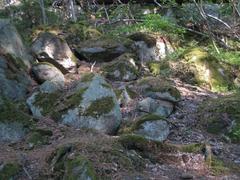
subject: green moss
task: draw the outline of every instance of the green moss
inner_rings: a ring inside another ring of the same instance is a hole
[[[4,166],[0,171],[0,179],[4,180],[13,179],[14,179],[14,178],[21,170],[21,166],[19,164],[15,163],[9,163],[5,165]]]
[[[28,139],[28,143],[29,143],[34,146],[37,145],[47,144],[48,142],[49,136],[52,136],[52,131],[48,130],[38,129],[36,129],[30,136]]]
[[[112,89],[112,86],[110,84],[104,83],[100,85],[102,85],[102,86],[108,89]]]
[[[161,62],[153,61],[151,62],[150,62],[147,64],[150,71],[152,75],[156,76],[161,74],[161,75],[165,76],[169,75],[170,71],[170,67],[168,62],[166,61]]]
[[[204,144],[200,143],[192,143],[194,144],[189,144],[178,146],[178,148],[181,152],[194,153],[201,153],[204,148]]]
[[[88,73],[84,74],[81,78],[81,82],[88,82],[92,81],[93,77],[94,79],[95,74],[93,73]]]
[[[139,129],[141,129],[142,124],[148,121],[151,121],[164,120],[164,118],[160,116],[152,114],[148,114],[143,116],[138,120],[136,122],[136,124],[135,122],[131,129],[133,131]]]
[[[132,134],[125,134],[127,135],[122,135],[118,140],[123,146],[125,148],[130,150],[133,149],[144,153],[145,156],[148,156],[148,154],[155,153],[163,152],[172,153],[170,152],[175,153],[177,152],[177,150],[176,146],[169,144],[161,142],[150,140],[147,139],[141,136]]]
[[[91,103],[89,107],[88,107],[84,113],[85,116],[89,116],[96,117],[96,118],[104,114],[106,114],[110,112],[111,112],[111,111],[115,105],[114,100],[113,102],[113,97],[104,97],[100,99],[98,99],[96,100]]]
[[[224,163],[224,162],[216,157],[213,157],[211,161],[210,168],[211,172],[215,175],[227,174],[225,173],[229,171],[229,170]]]
[[[142,86],[146,86],[143,91],[146,93],[153,93],[157,92],[164,93],[169,93],[169,95],[173,97],[175,100],[176,101],[180,100],[181,96],[180,92],[173,86],[173,84],[165,79],[156,77],[148,77],[141,79],[138,83],[138,85]]]
[[[65,172],[63,180],[64,179],[70,180],[81,179],[88,179],[95,180],[96,178],[95,171],[91,163],[85,158],[81,156],[76,156],[78,157],[74,157],[74,159],[68,160],[65,163]]]
[[[12,103],[10,100],[3,98],[2,99],[2,103],[4,104],[0,104],[0,122],[7,122],[5,123],[13,122],[17,122],[23,124],[23,126],[27,127],[29,128],[33,126],[33,118],[27,114],[18,109],[17,105]]]
[[[126,85],[126,90],[128,94],[131,99],[134,99],[138,97],[138,94],[130,88],[127,86]]]
[[[206,85],[210,86],[210,89],[215,92],[224,92],[232,88],[233,84],[231,81],[230,77],[230,73],[228,73],[215,57],[211,56],[208,52],[200,48],[195,48],[186,51],[183,56],[185,60],[187,60],[190,65],[195,68],[194,73],[195,77],[198,82],[198,84],[202,85]]]
[[[87,89],[88,88],[82,88],[77,91],[73,93],[73,92],[66,94],[68,95],[62,96],[62,93],[64,92],[57,91],[59,92],[49,93],[40,93],[36,95],[34,106],[35,105],[39,107],[42,108],[42,115],[50,115],[53,119],[58,120],[61,118],[62,114],[64,114],[69,108],[73,108],[79,105],[81,102],[83,98],[82,96]]]
[[[52,93],[38,93],[35,97],[35,101],[34,105],[42,108],[42,115],[46,115],[55,109],[56,103],[59,97],[61,97],[61,93],[59,92],[56,92]]]

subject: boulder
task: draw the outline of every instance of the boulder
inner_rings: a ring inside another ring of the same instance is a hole
[[[138,76],[138,66],[136,62],[136,58],[133,54],[125,53],[117,58],[113,61],[102,67],[103,75],[107,78],[111,80],[118,81],[129,81],[136,80]]]
[[[130,129],[129,132],[136,135],[141,136],[149,140],[157,141],[161,142],[167,139],[168,136],[170,132],[170,127],[168,123],[161,117],[156,115],[149,114],[142,117],[134,123],[133,124]]]
[[[184,59],[186,60],[189,66],[190,69],[191,67],[194,74],[195,78],[200,85],[207,85],[212,91],[217,92],[226,91],[230,89],[232,85],[232,81],[230,77],[230,73],[225,69],[215,57],[211,56],[208,52],[203,49],[199,48],[195,48],[187,51],[183,54]]]
[[[33,62],[33,59],[27,51],[26,48],[23,43],[21,38],[16,29],[13,25],[11,25],[10,21],[5,19],[0,19],[0,54],[9,54],[17,59],[18,62],[26,66],[27,68],[31,68],[30,67]]]
[[[177,88],[174,87],[174,84],[167,80],[160,77],[146,77],[139,80],[138,80],[137,84],[139,91],[140,92],[141,92],[143,96],[148,97],[155,99],[163,100],[173,102],[175,103],[181,100],[181,96],[180,93]]]
[[[0,95],[5,96],[13,100],[20,100],[25,98],[27,93],[28,93],[28,89],[31,85],[31,80],[27,73],[27,66],[19,59],[9,54],[2,55],[0,52],[0,77],[1,81],[0,90]]]
[[[26,134],[32,126],[33,124],[32,117],[22,111],[14,104],[9,100],[0,96],[0,142],[17,142],[21,140]]]
[[[164,37],[160,35],[155,35],[143,33],[139,32],[131,35],[128,37],[134,41],[135,48],[141,62],[141,63],[145,63],[151,61],[159,61],[163,59],[169,54],[173,52],[174,52],[174,50],[168,38]]]
[[[167,117],[172,113],[174,106],[171,102],[160,100],[156,100],[149,97],[148,97],[138,102],[138,110],[142,112],[148,113],[160,116]]]
[[[60,122],[77,128],[86,128],[95,129],[108,134],[114,134],[119,126],[121,121],[121,115],[120,108],[116,96],[111,87],[101,76],[93,74],[86,74],[78,83],[75,88],[74,88],[68,92],[64,92],[59,91],[52,93],[47,93],[35,92],[27,101],[27,103],[32,112],[34,116],[39,118],[47,115]]]
[[[43,62],[33,65],[32,70],[32,72],[37,81],[43,85],[40,86],[40,90],[43,92],[53,92],[60,89],[64,87],[65,81],[64,75],[63,75],[61,71],[56,68],[56,67],[49,63]]]
[[[200,104],[198,111],[199,117],[199,122],[202,128],[208,132],[214,134],[218,137],[220,136],[218,135],[223,135],[228,137],[233,141],[231,142],[240,143],[240,108],[239,110],[240,102],[240,94],[236,92],[236,94],[229,95],[221,97],[214,99],[210,99]]]
[[[75,71],[77,64],[77,59],[72,52],[65,40],[53,34],[48,32],[43,32],[45,33],[40,33],[39,35],[34,41],[32,45],[32,51],[39,61],[46,62],[48,62],[52,64],[62,71],[64,74],[70,72],[75,72]]]
[[[90,62],[107,62],[111,61],[117,57],[127,52],[129,52],[133,42],[131,40],[124,38],[118,38],[108,37],[102,36],[101,38],[88,40],[83,42],[76,48],[76,52],[87,61]]]

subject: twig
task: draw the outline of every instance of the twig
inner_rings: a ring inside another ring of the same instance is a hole
[[[96,61],[93,61],[95,62],[91,65],[90,72],[93,72],[93,69],[96,63]]]
[[[30,180],[34,179],[30,176],[30,175],[25,167],[23,167],[23,169],[26,174]]]

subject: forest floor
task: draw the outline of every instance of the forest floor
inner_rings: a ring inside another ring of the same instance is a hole
[[[18,177],[18,179],[47,179],[51,179],[51,175],[52,169],[50,168],[47,160],[57,148],[69,144],[80,144],[87,147],[94,144],[101,146],[100,151],[108,149],[108,145],[118,137],[116,136],[109,136],[86,130],[75,129],[55,122],[47,117],[39,121],[37,126],[42,129],[52,130],[53,134],[50,138],[47,144],[30,148],[28,144],[24,141],[13,144],[0,144],[0,164],[7,161],[18,161],[23,167],[23,171]],[[176,87],[181,93],[182,99],[178,104],[173,114],[167,120],[172,123],[171,132],[165,143],[181,144],[204,143],[210,144],[213,153],[220,157],[225,163],[231,163],[240,164],[240,145],[224,142],[221,137],[217,137],[209,134],[197,126],[198,122],[198,107],[200,103],[210,98],[216,98],[220,96],[205,89],[184,83],[179,80],[174,79]],[[167,153],[161,161],[155,162],[146,159],[143,170],[131,172],[123,171],[115,171],[108,177],[111,179],[140,179],[158,180],[193,179],[223,179],[236,180],[240,178],[240,173],[239,169],[233,172],[232,171],[220,172],[224,169],[218,169],[214,172],[205,162],[203,154],[185,153],[176,153],[178,154]],[[98,160],[98,153],[85,150],[82,152],[87,154],[88,158],[94,162],[96,166],[106,169],[113,169],[112,164],[101,164]],[[132,109],[124,107],[122,110],[125,116],[133,115]],[[81,72],[85,72],[89,71],[90,64],[85,63],[81,68]],[[80,76],[72,76],[68,78],[70,84]],[[132,106],[136,105],[133,101]]]

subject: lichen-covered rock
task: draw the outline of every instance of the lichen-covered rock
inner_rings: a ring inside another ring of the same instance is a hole
[[[153,99],[149,97],[148,97],[138,102],[138,110],[142,112],[148,113],[160,116],[167,117],[172,113],[174,106],[171,102],[160,100]]]
[[[16,177],[19,172],[20,174],[21,169],[21,165],[17,164],[19,163],[13,162],[15,163],[8,163],[0,166],[0,179],[4,180],[15,179],[15,177]]]
[[[5,98],[0,97],[0,142],[16,142],[22,139],[26,134],[29,130],[33,124],[32,117],[23,112],[14,104],[10,101]]]
[[[113,61],[109,63],[102,68],[103,74],[104,74],[106,78],[117,81],[129,81],[136,80],[138,76],[138,65],[136,62],[136,58],[133,54],[125,53],[117,58]]]
[[[199,121],[201,126],[210,133],[218,135],[224,135],[230,137],[231,141],[239,143],[240,141],[240,108],[239,110],[240,102],[240,94],[239,93],[235,94],[234,94],[223,97],[220,97],[216,99],[212,99],[208,100],[207,101],[202,103],[199,108],[199,116],[200,120]]]
[[[150,97],[154,99],[157,99],[164,100],[172,102],[176,102],[180,101],[181,97],[180,93],[177,88],[175,88],[173,84],[165,79],[158,77],[145,77],[147,78],[140,79],[137,83],[137,85],[140,91],[146,97]]]
[[[226,91],[230,89],[232,84],[232,81],[229,74],[225,68],[218,62],[216,58],[212,56],[206,51],[200,48],[195,48],[189,50],[183,54],[184,59],[186,60],[189,65],[193,70],[196,79],[199,84],[201,84],[209,86],[212,91],[217,92]]]
[[[123,38],[116,38],[103,36],[97,39],[94,39],[88,40],[80,44],[76,50],[78,54],[79,54],[84,57],[87,61],[92,62],[96,61],[97,62],[107,62],[111,61],[117,57],[127,52],[129,52],[129,50],[133,42],[131,40]]]
[[[155,141],[159,141],[161,142],[167,139],[168,136],[170,132],[170,128],[168,123],[160,116],[150,114],[142,117],[134,123],[133,124],[125,133],[131,133],[136,135],[141,136],[147,139]]]
[[[55,91],[63,88],[65,83],[65,80],[64,76],[61,71],[51,64],[50,63],[42,62],[43,63],[38,63],[34,65],[33,64],[32,71],[34,76],[39,83],[41,83],[41,84],[40,88],[41,92],[53,92]]]
[[[23,43],[21,38],[16,29],[13,25],[11,25],[10,21],[5,19],[0,19],[0,54],[10,54],[14,57],[17,58],[18,63],[20,63],[27,67],[28,68],[30,68],[31,65],[33,61],[32,55],[31,57],[26,48]]]
[[[32,51],[39,61],[51,63],[64,73],[71,72],[75,72],[75,71],[77,64],[77,59],[72,52],[65,40],[64,40],[57,36],[53,34],[48,32],[43,32],[45,33],[40,33],[38,37],[35,40],[32,45]]]
[[[0,91],[0,95],[1,95],[5,96],[14,100],[19,100],[24,99],[28,91],[29,86],[30,88],[31,83],[30,79],[27,73],[27,67],[23,64],[22,64],[20,60],[8,54],[9,55],[1,55],[0,53],[0,76],[1,82]]]
[[[42,93],[36,92],[27,100],[27,104],[28,104],[34,116],[39,118],[40,117],[48,115],[54,119],[65,124],[67,124],[77,128],[86,128],[95,129],[108,134],[112,134],[115,133],[120,124],[121,120],[121,115],[120,108],[116,96],[111,87],[101,76],[93,74],[88,74],[83,76],[81,80],[75,88],[68,92],[63,93],[59,91],[52,93]]]
[[[135,41],[135,45],[139,58],[142,63],[145,63],[151,61],[159,61],[164,58],[169,54],[173,52],[174,52],[174,50],[170,42],[167,38],[160,35],[156,35],[143,33],[139,32],[140,33],[136,33],[129,36],[129,38]]]

